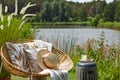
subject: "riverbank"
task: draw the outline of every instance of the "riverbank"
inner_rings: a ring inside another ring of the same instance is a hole
[[[97,26],[91,26],[91,23],[89,22],[39,22],[41,23],[36,22],[35,23],[31,23],[32,27],[33,29],[33,27],[38,28],[87,28],[85,27],[89,28],[88,27],[92,28],[90,27],[95,28],[105,28],[109,29],[120,30],[120,23],[118,22],[106,22],[98,23]]]
[[[118,22],[102,22],[104,23],[100,23],[96,26],[99,28],[105,28],[109,29],[120,30],[120,23]]]
[[[90,27],[90,23],[88,22],[45,22],[39,23],[38,22],[30,24],[34,27],[39,28],[79,28]]]

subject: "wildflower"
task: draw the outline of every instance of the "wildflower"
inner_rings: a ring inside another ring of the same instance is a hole
[[[13,15],[17,15],[18,11],[18,7],[17,0],[15,0],[15,14]]]
[[[18,12],[18,7],[17,0],[15,0],[15,12],[10,14],[10,16],[9,14],[7,21],[8,19],[8,28],[10,26],[10,22],[11,22],[13,16],[15,15],[16,16]]]
[[[23,20],[25,21],[21,22],[20,27],[19,25],[18,30],[20,30],[22,26],[27,20]]]
[[[6,7],[5,5],[5,13],[7,13],[8,9],[7,5]]]
[[[7,19],[8,23],[8,28],[10,25],[10,23],[14,14],[15,13],[13,13],[9,15]]]
[[[36,14],[26,14],[21,18],[24,19],[28,16],[36,16]]]
[[[0,4],[0,18],[2,15],[2,4]]]
[[[3,24],[2,26],[1,24],[0,29],[3,30],[4,28]]]
[[[3,22],[3,18],[2,9],[2,4],[0,4],[0,17],[2,22]]]
[[[26,6],[21,9],[20,14],[25,14],[25,13],[27,9],[27,8],[37,5],[35,4],[31,4],[30,6],[30,1]]]

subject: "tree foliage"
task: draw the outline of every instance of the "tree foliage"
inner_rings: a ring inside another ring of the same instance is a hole
[[[120,1],[118,0],[112,0],[114,1],[110,3],[106,3],[106,1],[104,0],[94,0],[90,2],[81,3],[69,1],[69,2],[65,0],[18,0],[19,4],[19,9],[23,6],[24,6],[29,2],[37,4],[35,7],[28,9],[30,10],[25,13],[36,13],[37,15],[37,17],[33,20],[30,21],[45,22],[77,22],[75,21],[79,22],[79,21],[81,22],[88,21],[88,17],[95,17],[99,14],[101,19],[104,21],[120,21]],[[11,8],[7,9],[9,10],[9,13],[13,11],[14,9],[14,0],[1,0],[0,3],[3,3]]]
[[[120,19],[120,2],[117,2],[116,5],[115,9],[115,13],[114,17],[115,21],[118,21],[119,23]]]
[[[115,9],[115,3],[112,3],[108,4],[105,8],[103,13],[103,17],[105,21],[114,21]]]

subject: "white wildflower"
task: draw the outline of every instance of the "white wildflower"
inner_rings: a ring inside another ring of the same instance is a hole
[[[13,13],[9,15],[7,19],[8,23],[8,28],[10,25],[10,23],[13,17],[14,14],[15,16],[15,13]]]
[[[8,6],[5,6],[5,12],[6,14],[8,10]]]
[[[1,25],[0,28],[2,31],[4,29],[4,25]]]
[[[18,11],[18,5],[17,0],[15,0],[15,15],[17,15]]]
[[[19,26],[18,30],[20,30],[22,26],[27,20],[23,20],[25,21],[21,22],[20,26]]]
[[[8,21],[10,21],[11,20],[13,15],[16,16],[18,12],[18,7],[17,0],[15,0],[15,12],[10,14],[8,17]]]
[[[0,4],[0,18],[2,15],[2,4]]]
[[[36,14],[26,14],[21,18],[24,19],[28,16],[36,16]]]
[[[30,6],[30,1],[26,6],[21,9],[20,14],[25,14],[25,13],[27,9],[27,8],[37,5],[35,4],[31,4]]]
[[[9,14],[7,21],[8,19],[8,28],[10,25],[10,23],[14,15],[15,16],[16,16],[18,12],[18,5],[17,0],[15,0],[15,12],[10,14],[10,16]]]
[[[2,9],[2,4],[0,4],[0,17],[2,22],[3,22],[3,18]]]

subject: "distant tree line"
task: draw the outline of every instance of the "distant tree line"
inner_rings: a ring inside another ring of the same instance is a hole
[[[40,22],[80,22],[91,21],[91,24],[92,22],[94,26],[95,25],[100,21],[101,22],[111,21],[111,22],[115,21],[119,22],[120,20],[120,0],[114,0],[114,1],[110,3],[106,3],[106,1],[104,0],[94,0],[91,2],[80,3],[76,2],[68,2],[65,0],[18,0],[19,6],[19,12],[21,8],[21,7],[25,6],[29,2],[37,4],[36,6],[29,9],[29,11],[25,12],[34,13],[38,15],[34,18],[31,18],[31,21]],[[15,7],[14,6],[14,0],[0,0],[0,3],[3,3],[3,5],[7,5],[9,8],[9,13],[13,12]],[[93,23],[97,23],[95,24]]]

